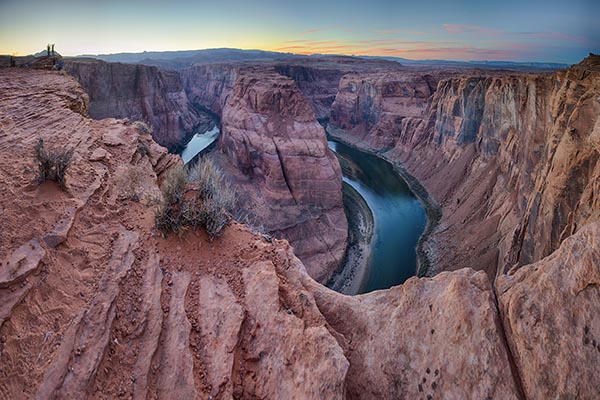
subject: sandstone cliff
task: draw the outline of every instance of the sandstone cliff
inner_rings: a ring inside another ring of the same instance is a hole
[[[110,117],[144,121],[153,126],[153,139],[163,146],[174,149],[186,142],[194,133],[207,130],[212,123],[210,116],[195,108],[187,98],[181,78],[175,71],[166,71],[150,66],[104,62],[96,60],[82,60],[65,61],[65,70],[77,79],[89,95],[90,101],[89,113],[92,118],[99,119]]]
[[[506,72],[468,72],[468,76],[459,76],[442,79],[436,86],[417,83],[426,80],[428,76],[349,76],[341,79],[339,93],[331,109],[331,130],[333,134],[366,149],[379,152],[393,162],[398,162],[422,183],[442,209],[442,219],[424,245],[433,268],[430,274],[463,266],[486,270],[491,277],[502,273],[514,265],[523,265],[543,258],[556,249],[562,241],[586,223],[600,218],[600,206],[595,195],[600,174],[597,163],[599,152],[597,147],[600,84],[597,57],[591,56],[581,64],[553,74],[517,74]],[[390,82],[400,80],[412,82],[403,92],[393,91]]]

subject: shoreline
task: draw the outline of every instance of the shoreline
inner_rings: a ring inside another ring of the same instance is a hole
[[[423,247],[442,217],[442,209],[436,204],[422,184],[413,176],[407,171],[400,161],[392,159],[383,152],[374,151],[359,145],[362,140],[350,141],[341,133],[347,133],[346,131],[326,125],[326,133],[334,139],[346,145],[355,149],[375,156],[391,164],[395,172],[406,182],[410,189],[424,207],[427,217],[427,222],[425,228],[418,241],[416,246],[417,266],[415,276],[419,277],[423,277],[427,276],[431,269],[431,264],[428,256]]]
[[[367,275],[371,258],[372,246],[372,242],[374,235],[374,218],[372,211],[363,197],[349,184],[343,181],[343,189],[344,207],[348,221],[348,245],[342,261],[336,271],[326,284],[327,287],[340,293],[348,295],[355,295],[359,293]]]

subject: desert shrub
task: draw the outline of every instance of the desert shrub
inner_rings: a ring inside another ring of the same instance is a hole
[[[134,121],[132,124],[133,128],[134,127],[142,133],[145,134],[152,134],[153,131],[151,126],[145,122],[141,121]]]
[[[142,157],[146,156],[149,158],[151,158],[151,153],[149,148],[145,142],[139,141],[137,147],[136,152]]]
[[[235,203],[236,199],[235,191],[229,187],[221,171],[208,159],[203,159],[188,172],[182,166],[171,170],[165,178],[162,188],[163,199],[156,213],[156,225],[164,233],[172,232],[181,235],[188,226],[193,229],[204,228],[211,238],[219,236],[229,220],[229,211]],[[186,186],[188,182],[197,189],[195,195],[186,196]]]
[[[46,150],[43,139],[40,138],[37,143],[34,149],[34,155],[35,161],[38,167],[38,172],[37,181],[41,183],[49,180],[57,182],[62,188],[66,188],[66,173],[72,161],[74,153],[74,149],[60,149],[53,151]]]
[[[186,172],[182,166],[177,166],[168,171],[161,187],[162,199],[155,215],[155,220],[157,228],[166,234],[172,232],[181,235],[185,228],[186,215],[185,208]]]
[[[189,174],[190,181],[198,186],[198,191],[201,198],[201,211],[202,223],[210,237],[214,237],[219,236],[229,219],[229,211],[234,205],[236,201],[236,193],[227,183],[223,174],[214,164],[209,158],[202,158],[192,169]]]
[[[129,165],[117,179],[116,185],[119,198],[126,199],[130,199],[138,202],[140,198],[140,193],[144,175],[144,170],[142,167],[135,165]]]

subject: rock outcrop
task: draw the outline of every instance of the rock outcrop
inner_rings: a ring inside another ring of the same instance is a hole
[[[499,277],[496,282],[498,297],[508,341],[521,377],[526,399],[561,398],[595,399],[600,397],[600,319],[597,311],[600,301],[600,221],[584,225],[575,235],[566,239],[557,251],[540,261]]]
[[[144,121],[151,125],[153,129],[152,135],[156,142],[170,149],[175,149],[185,143],[194,133],[206,131],[213,123],[210,116],[193,106],[188,99],[180,76],[174,71],[161,70],[155,67],[131,64],[111,63],[88,59],[78,59],[65,62],[64,69],[71,75],[75,77],[88,93],[90,100],[89,114],[92,118],[99,119],[110,117]]]
[[[240,225],[228,228],[223,238],[212,243],[204,233],[189,234],[186,240],[157,238],[153,233],[154,198],[159,194],[157,185],[163,170],[178,160],[126,122],[112,119],[95,121],[85,117],[87,98],[78,84],[70,78],[47,72],[15,70],[0,73],[0,115],[1,183],[8,189],[1,194],[3,220],[0,275],[0,398],[162,398],[231,398],[344,398],[348,362],[310,294],[295,282],[287,284],[281,274],[294,257],[287,243],[270,244]],[[68,191],[63,191],[53,183],[35,184],[32,151],[39,136],[51,147],[65,146],[75,148],[74,162],[68,175]],[[143,178],[134,188],[139,202],[122,197],[122,176],[129,167],[141,169]],[[139,153],[140,142],[147,147],[149,152]]]
[[[238,189],[240,203],[249,216],[249,221],[258,223],[267,231],[289,240],[298,255],[314,278],[324,283],[339,265],[345,252],[348,228],[343,207],[341,186],[342,182],[341,169],[335,156],[328,147],[324,129],[318,123],[310,106],[293,81],[276,73],[251,69],[240,72],[222,112],[221,135],[218,146],[222,154],[215,157]]]

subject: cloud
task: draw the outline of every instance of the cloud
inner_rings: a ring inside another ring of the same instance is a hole
[[[472,33],[489,36],[495,36],[505,34],[505,32],[499,30],[491,29],[473,25],[455,24],[442,24],[447,33],[455,35],[465,34]]]
[[[412,30],[400,29],[391,29],[387,30],[375,30],[371,32],[381,35],[392,35],[405,34],[409,34],[422,35],[427,34],[430,32]]]
[[[587,39],[579,36],[569,35],[559,32],[512,32],[472,25],[456,24],[442,24],[443,27],[448,34],[455,35],[474,34],[480,36],[508,37],[524,39],[552,39],[580,43],[586,43]]]
[[[306,30],[299,33],[301,35],[307,35],[318,32],[330,30],[335,28],[330,27],[327,27],[323,28],[319,28]]]

